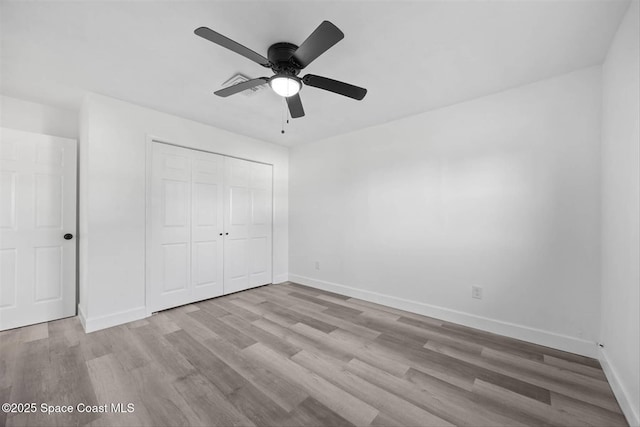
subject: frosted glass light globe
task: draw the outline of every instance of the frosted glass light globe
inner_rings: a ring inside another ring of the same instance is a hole
[[[299,79],[293,77],[282,75],[277,75],[270,79],[269,83],[274,92],[279,95],[283,97],[289,97],[295,95],[299,92],[301,88],[301,84]]]

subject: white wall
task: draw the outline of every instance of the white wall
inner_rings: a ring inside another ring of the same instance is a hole
[[[595,355],[599,313],[600,142],[601,69],[593,67],[475,100],[292,149],[290,161],[290,279],[307,284],[583,354]],[[484,287],[484,300],[471,299],[471,285]]]
[[[640,82],[640,13],[638,1],[633,1],[614,39],[603,67],[602,187],[602,341],[604,345],[602,352],[603,366],[627,418],[632,425],[640,425],[640,236]]]
[[[81,215],[80,234],[80,312],[88,332],[145,316],[145,217],[146,137],[150,136],[176,144],[273,164],[274,168],[274,207],[273,262],[274,282],[287,280],[288,262],[288,148],[238,135],[195,122],[91,93],[85,100],[81,110],[80,175],[80,211]]]
[[[69,138],[74,139],[78,138],[78,112],[53,107],[46,105],[3,95],[0,95],[0,126],[37,133]]]

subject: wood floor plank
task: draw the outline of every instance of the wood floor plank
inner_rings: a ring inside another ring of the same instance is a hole
[[[246,300],[242,295],[240,297],[229,302],[230,305],[234,305],[256,315],[260,318],[264,316],[267,312],[260,304],[266,301],[262,299],[259,304],[255,304],[251,302]]]
[[[86,361],[101,357],[112,353],[111,342],[108,337],[108,333],[105,329],[100,331],[94,332],[86,335],[84,339],[79,344],[80,348]]]
[[[196,312],[189,313],[189,315],[198,321],[204,326],[214,332],[218,336],[234,344],[239,348],[244,348],[257,342],[252,338],[237,330],[223,322],[205,310],[200,310]]]
[[[357,359],[354,359],[346,365],[348,371],[399,396],[420,407],[447,423],[457,425],[495,425],[512,426],[518,424],[513,420],[495,415],[489,416],[481,411],[475,410],[474,405],[460,396],[458,400],[463,400],[464,404],[446,398],[435,388],[421,388],[409,381],[397,378],[383,371],[369,365]],[[395,418],[394,414],[389,415]]]
[[[48,337],[48,323],[41,323],[21,328],[20,329],[21,332],[20,337],[20,341],[23,343],[44,339]]]
[[[620,410],[610,388],[607,383],[554,367],[548,367],[543,364],[528,359],[520,361],[509,354],[505,354],[491,349],[484,349],[482,356],[491,361],[492,366],[500,366],[505,370],[504,374],[538,385],[560,393],[578,395],[585,401],[609,410],[618,411]]]
[[[302,426],[319,427],[325,427],[329,426],[340,427],[353,427],[354,425],[312,397],[308,397],[302,402],[281,421],[279,425],[283,427],[298,427]]]
[[[319,289],[306,286],[292,282],[286,282],[278,285],[283,288],[288,288],[290,292],[298,292],[310,295],[311,296],[317,296],[326,291],[324,291]]]
[[[550,405],[550,390],[540,387],[504,374],[472,364],[468,364],[475,373],[475,377],[494,384],[515,392],[540,401]],[[441,345],[433,345],[429,341],[424,347],[439,353],[450,356],[455,354],[462,355],[459,360],[463,358],[466,354],[456,349],[452,349]]]
[[[111,353],[116,355],[120,363],[126,371],[131,370],[144,366],[150,362],[145,353],[145,350],[141,347],[141,343],[134,338],[133,331],[138,328],[130,328],[125,325],[122,325],[104,330],[103,338],[107,342]],[[121,344],[126,343],[126,345]]]
[[[69,347],[77,346],[85,334],[85,333],[80,323],[74,318],[67,318],[58,320],[48,323],[48,336],[52,339],[61,340]]]
[[[384,412],[380,412],[376,418],[370,423],[370,426],[375,427],[399,427],[404,425],[399,421],[394,419],[390,416]]]
[[[316,319],[310,316],[294,311],[271,302],[265,302],[260,305],[265,307],[270,311],[282,317],[290,320],[291,324],[300,323],[304,323],[310,326],[327,333],[336,329],[337,327],[333,325]]]
[[[357,299],[355,298],[349,298],[347,301],[357,307],[361,307],[375,311],[383,311],[396,316],[399,318],[408,318],[418,320],[419,322],[426,323],[436,326],[441,326],[443,322],[440,320],[394,308],[394,307],[385,306],[371,302]]]
[[[172,322],[180,328],[178,330],[164,335],[172,335],[176,332],[183,331],[192,337],[197,340],[203,341],[212,337],[213,336],[218,336],[215,332],[208,328],[186,312],[177,309],[173,309],[157,314],[160,315],[166,315],[170,320]]]
[[[49,377],[47,381],[50,385],[49,394],[51,400],[45,403],[56,405],[65,405],[69,402],[82,402],[88,405],[98,405],[99,403],[95,394],[88,369],[78,344],[69,347],[66,335],[56,335],[50,339],[49,352],[50,367],[46,373]],[[67,414],[63,413],[55,415],[56,423],[62,425],[85,424],[97,419],[101,414],[84,412]]]
[[[243,351],[263,363],[275,372],[299,384],[311,396],[355,425],[368,425],[378,414],[378,410],[370,405],[356,398],[350,394],[290,360],[286,359],[257,342]]]
[[[29,340],[25,342],[21,340],[17,342],[21,343],[15,362],[15,370],[12,374],[11,391],[9,402],[14,403],[45,403],[50,401],[52,384],[48,381],[51,364],[49,357],[49,342],[45,339]],[[33,413],[10,413],[7,417],[7,425],[21,426],[44,425],[48,422],[46,414],[37,411]]]
[[[545,364],[551,365],[561,369],[567,370],[606,382],[606,377],[601,369],[596,368],[580,363],[574,361],[570,361],[564,358],[560,358],[544,354],[543,356],[543,360]]]
[[[237,293],[238,297],[237,299],[241,299],[256,305],[265,301],[267,300],[263,298],[259,295],[255,293],[251,292],[239,292],[238,295]]]
[[[524,412],[534,413],[539,417],[543,418],[549,425],[558,426],[575,426],[588,425],[581,420],[551,406],[530,398],[526,397],[490,383],[485,382],[481,380],[477,380],[474,385],[474,392],[494,400],[497,402],[504,403],[517,408]]]
[[[280,339],[276,336],[250,323],[253,317],[249,317],[247,320],[234,315],[229,315],[220,318],[220,320],[235,329],[243,333],[247,336],[251,338],[256,342],[260,342],[264,344],[268,347],[289,357],[301,350],[302,349],[284,340]]]
[[[484,402],[480,403],[473,393],[455,386],[447,382],[419,371],[412,368],[407,373],[405,377],[413,384],[420,389],[430,393],[441,401],[445,401],[449,404],[464,409],[457,412],[458,419],[456,424],[474,426],[472,425],[480,424],[510,426],[521,425],[536,425],[540,422],[533,414],[529,414],[525,417],[516,414],[504,407],[496,404],[492,405],[488,405]]]
[[[234,315],[239,318],[243,319],[250,322],[258,319],[262,316],[256,314],[241,307],[235,304],[231,304],[230,301],[223,300],[217,299],[213,299],[209,301],[214,306],[224,307],[224,309],[228,314],[226,315]]]
[[[219,390],[207,379],[202,375],[195,373],[176,380],[173,385],[177,392],[190,404],[200,421],[197,425],[208,426],[217,426],[221,427],[234,426],[255,426],[255,424],[227,400],[226,396]]]
[[[545,424],[542,419],[538,418],[535,414],[523,412],[501,403],[483,397],[470,391],[456,386],[431,375],[426,374],[412,368],[405,377],[417,387],[424,391],[438,395],[440,399],[465,408],[468,413],[475,414],[483,414],[484,418],[495,419],[491,424],[514,424],[541,426]],[[470,419],[471,424],[478,422],[474,414]]]
[[[627,424],[599,363],[592,359],[345,296],[288,282],[283,284],[265,286],[156,313],[151,317],[86,335],[77,317],[0,332],[0,400],[12,402],[38,402],[75,405],[80,401],[91,404],[134,403],[134,413],[94,413],[54,415],[32,414],[0,414],[0,425],[47,426],[153,426],[176,425],[211,426],[421,426],[425,425],[494,426],[623,426]]]
[[[385,334],[383,334],[375,340],[375,343],[380,345],[395,353],[397,357],[407,360],[413,366],[425,372],[463,388],[470,389],[476,377],[477,370],[468,363],[455,358],[425,349],[418,348],[413,343],[413,341]]]
[[[329,381],[338,387],[364,402],[389,415],[404,425],[435,426],[441,426],[454,425],[432,414],[404,399],[386,390],[364,380],[344,368],[344,364],[327,356],[321,357],[303,350],[291,358],[295,362]]]
[[[409,339],[414,346],[419,347],[425,344],[428,340],[442,343],[461,350],[471,353],[480,354],[483,348],[482,346],[464,341],[454,339],[433,328],[418,327],[412,324],[400,322],[400,318],[389,318],[372,315],[372,313],[364,313],[361,315],[353,316],[338,312],[331,312],[328,310],[323,313],[328,313],[345,321],[356,324],[363,327],[386,334],[388,336],[401,336],[409,344]]]
[[[137,392],[134,381],[121,365],[114,354],[107,354],[100,357],[92,359],[86,362],[97,401],[101,404],[122,403],[134,405],[134,412],[124,414],[111,412],[104,414],[93,424],[102,425],[125,425],[154,426],[153,421],[141,398]]]
[[[320,289],[310,287],[298,284],[294,282],[286,282],[280,285],[283,288],[288,288],[292,292],[301,292],[307,294],[311,296],[316,296],[323,295],[332,297],[338,299],[348,300],[351,297],[343,295]]]
[[[175,380],[196,373],[195,369],[177,349],[161,334],[155,333],[152,325],[137,328],[132,334],[146,351],[146,355],[149,360],[153,360],[164,369],[163,375]]]
[[[277,324],[265,318],[258,320],[252,323],[262,329],[287,341],[300,348],[311,348],[328,354],[338,359],[347,361],[351,359],[353,356],[343,349],[332,346],[308,334],[301,333],[300,329],[296,330],[291,328],[287,328]]]
[[[179,348],[182,353],[193,366],[218,389],[224,394],[228,401],[256,425],[275,425],[278,419],[283,417],[285,411],[270,398],[259,390],[245,378],[216,356],[203,345],[187,334],[182,331],[178,331],[167,335],[167,339]]]
[[[264,300],[263,303],[268,302],[276,304],[286,308],[294,304],[296,304],[300,301],[292,297],[288,293],[276,290],[272,290],[269,286],[269,288],[264,288],[257,290],[258,296],[262,296]],[[326,309],[326,307],[318,306],[308,302],[308,307],[312,310]]]
[[[607,410],[564,395],[559,393],[551,392],[551,405],[555,408],[570,414],[585,423],[592,426],[627,426],[624,416],[620,413]]]
[[[397,358],[393,355],[379,348],[375,348],[369,343],[360,343],[357,336],[348,331],[339,329],[328,334],[331,338],[335,340],[336,344],[350,351],[353,356],[363,361],[381,369],[393,375],[400,377],[404,375],[409,370],[409,364],[405,363]]]
[[[16,364],[17,358],[22,345],[16,340],[7,341],[0,343],[0,353],[2,357],[0,357],[0,389],[10,389],[14,381],[14,375],[17,371]]]
[[[267,395],[285,411],[290,412],[309,396],[300,387],[284,378],[275,375],[257,361],[250,358],[236,348],[222,339],[211,339],[204,343],[207,348],[242,376],[255,387]]]
[[[227,308],[228,304],[222,305],[215,299],[208,300],[202,301],[198,303],[198,307],[204,310],[208,313],[216,318],[231,314],[231,313]]]
[[[155,313],[149,318],[149,323],[158,329],[158,330],[162,335],[174,332],[181,329],[178,325],[171,320],[169,315],[165,312],[160,313]]]
[[[486,369],[494,371],[540,387],[566,395],[578,396],[581,400],[613,411],[620,410],[609,390],[604,389],[600,383],[590,378],[583,377],[549,366],[537,367],[536,364],[541,364],[526,358],[520,359],[512,355],[485,348],[480,357],[468,355],[458,352],[447,353],[452,357]]]
[[[148,363],[139,368],[127,371],[135,385],[137,393],[140,397],[141,402],[147,410],[153,424],[157,426],[194,425],[199,423],[199,417],[193,410],[189,402],[182,397],[171,385],[171,378],[164,375],[164,368],[154,363]]]
[[[302,324],[297,324],[292,327],[292,329],[307,337],[316,341],[327,347],[331,348],[335,353],[341,355],[338,359],[344,361],[350,361],[354,356],[358,358],[397,376],[403,376],[409,368],[408,364],[404,364],[391,357],[387,357],[383,352],[375,351],[371,350],[365,343],[359,344],[358,340],[350,333],[339,329],[326,334]],[[312,351],[316,354],[328,353],[317,347],[306,349]]]
[[[296,305],[302,307],[304,307],[307,311],[316,312],[322,311],[327,309],[327,306],[317,304],[304,299],[298,298],[291,294],[293,292],[289,290],[280,286],[276,286],[273,291],[269,289],[270,292],[273,292],[289,301],[291,305]]]
[[[512,354],[521,358],[525,358],[535,360],[542,361],[543,355],[541,348],[519,340],[511,339],[488,332],[475,329],[462,325],[445,322],[441,328],[449,334],[463,340],[468,340],[476,344],[502,352]]]
[[[600,363],[597,359],[592,358],[555,349],[547,347],[538,346],[531,343],[526,343],[529,345],[539,349],[541,353],[571,362],[577,363],[597,369],[602,371],[602,367]]]
[[[350,307],[348,303],[345,302],[346,300],[335,299],[331,300],[332,298],[328,296],[320,295],[316,297],[307,295],[303,293],[297,292],[293,292],[289,294],[298,298],[314,303],[321,306],[325,306],[327,309],[331,309],[337,312],[342,312],[346,314],[358,315],[362,313],[362,310],[360,310]]]
[[[323,312],[308,311],[304,306],[294,305],[288,309],[300,313],[306,313],[308,316],[339,328],[350,332],[357,336],[370,341],[380,335],[380,332],[361,326],[334,316],[331,316]]]

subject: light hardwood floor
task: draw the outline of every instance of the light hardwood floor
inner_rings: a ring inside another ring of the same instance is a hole
[[[627,425],[597,360],[498,336],[418,315],[290,283],[267,286],[158,313],[147,319],[85,335],[76,317],[0,333],[0,402],[60,405],[134,403],[134,413],[0,414],[0,425],[113,425],[310,426],[365,425],[450,426],[584,425],[603,426]]]

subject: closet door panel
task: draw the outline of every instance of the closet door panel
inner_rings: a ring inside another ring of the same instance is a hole
[[[150,240],[147,270],[150,278],[147,288],[149,311],[156,311],[222,295],[223,289],[223,182],[224,165],[222,156],[155,142],[152,147],[150,198]]]
[[[193,151],[192,184],[192,235],[192,263],[191,267],[194,301],[215,297],[223,294],[223,190],[222,186],[224,169],[222,156],[203,152]]]
[[[271,229],[272,166],[231,158],[225,158],[225,232],[229,233],[225,238],[225,294],[271,283]]]
[[[251,208],[251,220],[249,226],[249,231],[251,252],[249,270],[250,275],[249,280],[250,287],[272,283],[272,165],[253,163],[251,170],[250,178]]]
[[[187,303],[190,299],[191,267],[190,253],[191,239],[190,221],[191,211],[191,167],[190,154],[187,150],[162,144],[153,144],[153,149],[150,204],[151,238],[149,258],[150,267],[149,302],[154,311]]]
[[[227,294],[250,288],[249,283],[248,261],[249,257],[247,244],[250,213],[250,203],[249,180],[251,163],[242,160],[226,157],[224,161],[225,169],[225,198],[224,202],[225,208],[225,220],[224,293]]]

